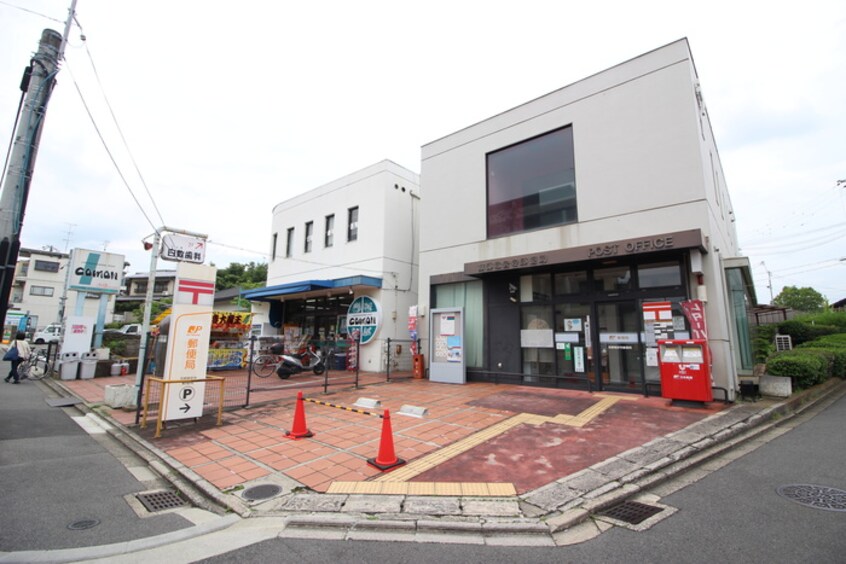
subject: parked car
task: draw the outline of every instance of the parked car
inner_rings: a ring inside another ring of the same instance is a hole
[[[32,340],[35,344],[58,343],[61,336],[61,325],[57,324],[51,324],[35,333]]]
[[[118,333],[125,335],[133,335],[137,336],[141,334],[142,326],[141,324],[126,324],[118,329],[108,329],[104,332],[113,334]]]

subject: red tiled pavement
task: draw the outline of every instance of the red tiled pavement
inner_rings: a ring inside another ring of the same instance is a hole
[[[215,426],[216,410],[209,411],[198,421],[172,422],[159,439],[154,439],[155,421],[142,430],[133,426],[135,413],[112,409],[111,416],[219,488],[226,489],[279,471],[316,491],[325,492],[333,481],[368,481],[383,474],[365,462],[379,454],[383,419],[304,401],[306,424],[315,436],[294,441],[284,435],[292,427],[298,381],[296,376],[274,392],[277,401],[255,407],[226,410],[222,427]],[[512,482],[521,494],[705,418],[724,406],[716,403],[700,408],[673,407],[665,399],[628,395],[581,428],[550,422],[539,425],[521,424],[415,477],[410,481],[467,482]],[[523,412],[552,417],[561,413],[574,416],[595,405],[603,396],[586,392],[485,383],[458,385],[433,383],[427,380],[403,379],[385,383],[385,375],[369,375],[361,381],[382,382],[357,389],[337,389],[324,396],[321,388],[305,388],[306,380],[300,381],[305,397],[352,408],[359,397],[382,401],[382,408],[370,410],[380,416],[383,409],[390,409],[393,445],[397,456],[411,462]],[[103,402],[105,385],[134,383],[133,377],[113,377],[61,382],[89,404]],[[428,409],[423,419],[398,414],[404,404]],[[227,377],[227,387],[244,375],[237,372]]]

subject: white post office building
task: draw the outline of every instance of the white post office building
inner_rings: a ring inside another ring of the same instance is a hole
[[[408,309],[417,303],[418,275],[420,184],[418,175],[388,160],[378,163],[278,204],[273,210],[270,260],[267,287],[243,292],[241,296],[252,301],[261,334],[305,338],[323,342],[343,340],[349,336],[347,321],[350,306],[358,298],[366,299],[367,315],[360,317],[366,325],[360,353],[360,369],[370,371],[383,371],[385,339],[409,340]],[[400,355],[410,356],[410,347],[401,345]]]
[[[681,39],[423,146],[421,176],[426,191],[421,208],[420,275],[420,312],[443,307],[463,307],[465,316],[464,358],[468,380],[485,380],[546,386],[657,393],[660,382],[654,328],[646,314],[652,303],[670,308],[661,337],[685,339],[704,334],[710,346],[714,384],[733,400],[738,375],[753,369],[745,306],[755,300],[747,259],[740,256],[731,202],[688,40]],[[690,307],[704,309],[705,321],[693,322]],[[276,224],[282,233],[290,221]]]

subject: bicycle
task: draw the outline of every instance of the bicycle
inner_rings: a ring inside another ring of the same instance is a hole
[[[42,378],[48,373],[48,361],[46,356],[39,352],[33,352],[30,356],[30,358],[21,362],[18,367],[17,371],[20,379],[40,380]]]
[[[281,355],[266,353],[257,356],[253,361],[252,370],[255,375],[261,378],[265,378],[273,374],[277,366],[281,362],[282,358]]]

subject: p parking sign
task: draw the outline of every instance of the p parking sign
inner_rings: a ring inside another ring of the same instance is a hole
[[[356,331],[360,332],[361,338],[360,343],[363,345],[368,343],[374,339],[381,325],[382,318],[381,311],[378,302],[367,296],[359,296],[353,301],[348,310],[347,321],[347,331],[351,334]]]

